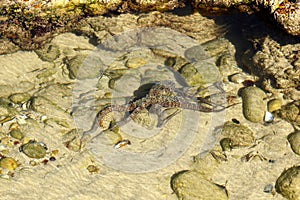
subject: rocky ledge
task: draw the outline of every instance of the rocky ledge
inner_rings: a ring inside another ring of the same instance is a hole
[[[267,16],[273,20],[288,33],[292,35],[300,36],[300,7],[299,0],[289,1],[285,0],[255,1],[250,0],[244,1],[240,0],[232,1],[223,0],[219,1],[199,0],[190,1],[176,0],[167,1],[163,0],[140,1],[104,0],[85,0],[81,1],[77,0],[59,0],[45,1],[29,0],[23,1],[19,0],[15,1],[6,0],[2,0],[0,8],[0,54],[17,51],[19,48],[27,50],[35,49],[42,46],[57,33],[69,31],[76,31],[82,20],[90,16],[101,15],[107,15],[111,16],[115,14],[126,13],[137,13],[153,11],[170,11],[179,8],[187,7],[190,8],[190,13],[206,10],[210,13],[222,12],[234,9],[244,12],[250,13],[259,11],[263,13],[263,16]]]

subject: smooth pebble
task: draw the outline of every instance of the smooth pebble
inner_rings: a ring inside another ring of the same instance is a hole
[[[246,119],[250,121],[255,123],[259,122],[263,122],[266,110],[266,103],[263,99],[267,96],[266,95],[262,90],[256,87],[251,86],[243,89],[241,93],[242,100],[243,114]]]

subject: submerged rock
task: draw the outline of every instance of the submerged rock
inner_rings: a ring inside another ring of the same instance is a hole
[[[0,96],[0,121],[3,118],[9,117],[13,117],[18,114],[18,112],[16,108],[14,108],[14,107],[11,101],[10,101],[6,98],[1,98]]]
[[[171,179],[171,187],[172,189],[176,194],[179,200],[190,199],[195,199],[216,200],[225,200],[229,199],[227,192],[225,187],[214,183],[208,180],[202,176],[199,172],[193,171],[181,171],[181,172],[174,174]]]
[[[67,68],[69,72],[69,78],[72,79],[80,79],[78,80],[95,78],[100,75],[100,70],[99,63],[101,63],[101,61],[99,58],[95,57],[88,57],[88,55],[80,54],[68,59],[66,59],[65,62],[67,66]]]
[[[282,104],[282,100],[278,99],[273,99],[269,101],[268,100],[267,109],[269,112],[273,112],[277,110],[281,109]]]
[[[226,122],[222,128],[222,138],[223,138],[220,142],[222,149],[226,151],[226,150],[230,150],[232,148],[247,147],[253,145],[254,141],[254,139],[253,132],[247,127],[243,125],[234,123],[229,121],[230,122]]]
[[[22,103],[28,101],[30,98],[30,94],[26,93],[16,93],[11,95],[10,94],[9,98],[12,102],[18,104],[18,103]]]
[[[31,158],[37,158],[37,159],[45,157],[47,149],[46,145],[44,143],[31,140],[28,143],[24,144],[20,147],[20,151],[22,152],[26,155]]]
[[[40,49],[39,49],[35,51],[37,55],[38,55],[41,60],[51,62],[58,58],[60,56],[60,52],[59,47],[55,45],[51,45],[47,44],[44,48]]]
[[[241,94],[242,100],[243,114],[246,119],[252,122],[263,122],[265,113],[266,111],[266,103],[264,100],[264,99],[266,96],[266,94],[260,89],[256,87],[252,87],[252,86],[243,89]]]
[[[284,42],[287,43],[296,43],[294,44],[281,44],[277,42],[284,38],[277,37],[277,38],[266,37],[258,41],[260,48],[253,56],[253,68],[249,70],[251,70],[251,72],[259,76],[263,82],[262,83],[262,88],[265,90],[275,94],[279,92],[284,94],[286,99],[290,99],[295,100],[299,99],[300,91],[299,92],[300,78],[299,80],[300,73],[298,61],[300,49],[300,43],[291,39]]]
[[[69,119],[70,115],[69,113],[68,113],[56,104],[48,99],[42,96],[35,96],[37,97],[32,97],[30,101],[30,108],[34,110],[36,112],[38,112],[45,115],[49,117]]]
[[[300,198],[300,190],[299,186],[300,182],[300,166],[294,166],[282,172],[282,173],[279,177],[276,182],[275,189],[276,187],[276,192],[280,193],[282,196],[290,200],[299,200]]]
[[[294,153],[298,154],[299,156],[300,154],[300,131],[295,131],[297,132],[294,132],[288,135],[288,140]]]
[[[15,170],[18,166],[17,162],[14,158],[8,157],[4,157],[0,159],[0,166],[2,169],[6,169],[10,171],[11,171]]]
[[[64,143],[66,147],[72,151],[77,152],[81,149],[81,144],[80,137],[78,131],[79,130],[73,129],[72,130],[66,133],[63,137]]]
[[[17,129],[10,131],[10,133],[9,133],[11,137],[12,137],[19,140],[23,139],[25,135],[24,134],[21,130]]]
[[[292,102],[287,104],[282,107],[281,109],[276,112],[279,116],[280,117],[285,120],[292,123],[296,123],[296,125],[300,125],[300,101],[294,101]]]

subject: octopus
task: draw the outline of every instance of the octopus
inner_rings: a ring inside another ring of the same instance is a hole
[[[174,82],[170,81],[163,81],[152,84],[146,95],[142,97],[136,97],[132,100],[126,104],[122,105],[108,105],[98,112],[92,125],[91,129],[83,133],[82,141],[86,141],[87,136],[98,129],[98,127],[104,128],[103,121],[104,117],[108,114],[114,111],[117,112],[126,112],[130,113],[122,119],[122,120],[109,127],[110,130],[117,126],[119,127],[127,123],[131,120],[135,118],[143,109],[148,109],[153,105],[157,111],[162,108],[177,108],[186,109],[203,112],[220,112],[233,105],[225,106],[214,103],[210,101],[206,98],[199,97],[195,98],[194,95],[189,94],[184,88],[176,88]],[[176,111],[175,113],[165,119],[160,119],[159,125],[163,124],[177,113]]]

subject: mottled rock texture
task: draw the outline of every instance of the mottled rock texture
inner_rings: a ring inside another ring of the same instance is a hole
[[[174,0],[168,1],[164,0],[134,1],[110,0],[112,1],[98,0],[85,0],[81,1],[77,0],[69,0],[39,1],[35,0],[23,1],[19,0],[15,1],[7,0],[2,0],[0,8],[0,54],[14,52],[20,48],[26,50],[39,48],[45,44],[57,33],[69,31],[76,31],[83,21],[89,16],[104,15],[114,16],[123,13],[133,13],[142,16],[151,11],[171,11],[177,8],[190,7],[189,3],[195,11],[204,9],[210,13],[217,11],[231,10],[233,8],[241,11],[250,13],[258,11],[262,11],[268,16],[287,32],[292,35],[300,35],[300,6],[299,2],[279,1],[274,0],[268,1],[253,1],[249,0],[245,1],[240,0],[232,1],[224,0],[218,1],[200,0],[196,0],[189,2],[181,0]],[[158,23],[152,21],[153,26]],[[189,19],[187,23],[190,25]]]

